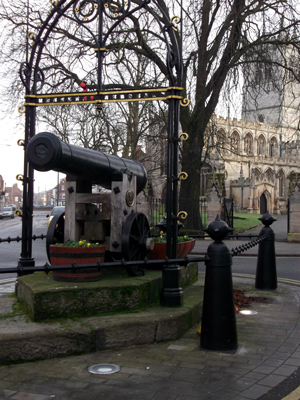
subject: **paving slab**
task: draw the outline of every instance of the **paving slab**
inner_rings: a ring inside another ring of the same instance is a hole
[[[200,323],[195,323],[193,327],[179,337],[164,341],[147,343],[139,345],[126,345],[126,317],[119,318],[119,323],[115,329],[116,336],[121,336],[123,341],[120,347],[91,352],[84,354],[4,366],[0,366],[0,399],[26,399],[35,400],[96,399],[100,398],[129,400],[146,399],[199,400],[236,399],[277,399],[276,393],[280,393],[283,398],[286,379],[292,379],[292,383],[286,384],[287,390],[294,390],[297,379],[292,377],[298,372],[300,326],[299,309],[300,287],[278,283],[278,290],[270,292],[262,292],[253,288],[254,280],[249,278],[234,277],[234,287],[244,290],[250,295],[266,297],[266,303],[254,302],[250,307],[259,313],[249,316],[237,314],[238,350],[229,352],[209,351],[200,348],[200,339],[197,333]],[[110,375],[93,375],[88,372],[88,367],[99,363],[108,363],[120,365],[120,372]],[[140,319],[135,313],[133,321],[138,337],[149,337],[148,329],[139,329]],[[20,327],[19,338],[26,334],[26,324],[35,324],[23,320],[19,326],[20,321],[17,317],[14,324]],[[182,313],[182,309],[163,309],[171,322],[177,312]],[[146,311],[151,322],[159,319],[155,309]],[[83,322],[87,328],[93,327],[93,318],[88,318]],[[48,327],[52,335],[56,334],[49,324]],[[44,328],[43,323],[37,323],[40,329]],[[108,334],[113,336],[113,327]],[[170,332],[174,331],[170,323]],[[6,346],[3,341],[1,347]]]

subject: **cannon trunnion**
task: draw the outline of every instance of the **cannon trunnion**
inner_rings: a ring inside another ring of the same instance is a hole
[[[53,170],[67,174],[65,196],[66,212],[53,218],[49,226],[47,236],[47,251],[49,259],[49,246],[53,243],[84,239],[93,242],[102,242],[106,244],[106,258],[111,257],[119,260],[124,259],[129,261],[146,259],[153,246],[153,241],[150,237],[150,227],[146,216],[136,210],[136,196],[146,186],[147,174],[145,169],[139,162],[118,157],[64,143],[53,134],[45,132],[37,135],[30,141],[27,147],[27,156],[30,163],[34,168],[40,171],[46,171]],[[138,267],[126,267],[129,275],[139,275],[145,272]],[[97,184],[109,190],[98,193],[92,193],[92,184]]]

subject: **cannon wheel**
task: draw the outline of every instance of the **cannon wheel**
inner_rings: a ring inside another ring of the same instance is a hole
[[[50,245],[58,243],[64,243],[64,232],[65,212],[63,211],[59,214],[55,215],[52,219],[50,223],[47,231],[46,244],[46,249],[47,255],[49,262],[51,262],[50,257]]]
[[[129,216],[126,220],[124,226],[122,236],[122,254],[123,258],[127,261],[135,261],[142,260],[148,258],[149,252],[146,247],[147,240],[150,236],[150,227],[148,221],[146,217],[143,213],[133,212]],[[144,275],[145,268],[141,266],[126,266],[126,270],[130,276],[135,276]]]

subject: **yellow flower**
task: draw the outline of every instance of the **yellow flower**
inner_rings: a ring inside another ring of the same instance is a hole
[[[160,231],[160,235],[163,235],[163,231]]]
[[[187,237],[187,235],[185,235],[184,238],[185,240]]]
[[[83,241],[79,241],[79,244],[80,246],[83,245],[84,242]]]
[[[87,243],[87,247],[90,247],[90,243]]]

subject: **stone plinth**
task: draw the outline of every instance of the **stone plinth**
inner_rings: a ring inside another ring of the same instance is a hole
[[[40,321],[48,319],[71,318],[94,316],[106,313],[110,313],[132,311],[137,311],[159,303],[159,297],[162,284],[162,275],[161,271],[146,271],[145,276],[141,277],[129,277],[125,270],[116,268],[112,269],[104,268],[102,280],[92,282],[82,282],[74,284],[74,282],[57,282],[53,280],[52,274],[39,273],[23,276],[18,279],[18,298],[29,318],[34,321]],[[181,266],[181,286],[184,287],[194,282],[198,279],[197,263],[191,263],[185,268]]]

